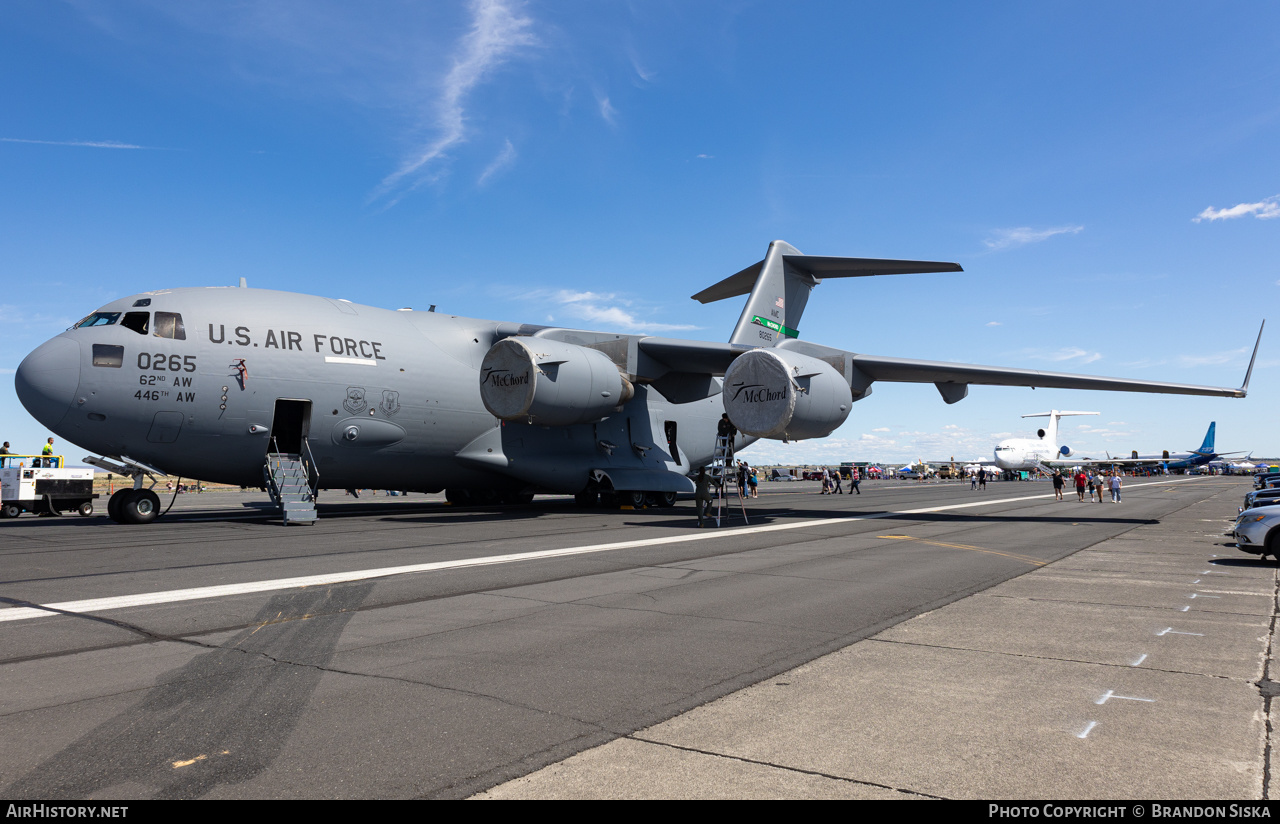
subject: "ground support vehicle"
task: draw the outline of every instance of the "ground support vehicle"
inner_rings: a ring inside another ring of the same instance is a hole
[[[92,491],[94,471],[89,467],[67,468],[63,456],[0,455],[0,517],[8,518],[31,512],[42,515],[57,515],[69,511],[77,511],[84,516],[90,516],[94,510],[93,501],[99,496]]]

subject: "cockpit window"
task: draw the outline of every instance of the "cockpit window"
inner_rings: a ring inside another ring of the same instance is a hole
[[[117,312],[96,312],[76,323],[74,328],[97,326],[103,326],[115,324],[119,318],[121,313]]]
[[[146,312],[129,312],[124,315],[121,325],[140,334],[145,335],[149,332],[150,313]]]
[[[154,329],[153,334],[157,337],[178,340],[185,340],[185,331],[182,316],[177,313],[161,312],[157,311],[155,315]]]

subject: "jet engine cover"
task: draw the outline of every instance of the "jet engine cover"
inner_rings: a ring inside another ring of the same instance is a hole
[[[852,392],[844,377],[827,363],[789,350],[771,349],[756,349],[739,356],[726,371],[722,396],[725,410],[736,427],[742,432],[756,437],[789,440],[826,437],[845,421],[852,406]]]
[[[1073,452],[1068,446],[1064,445],[1059,448],[1059,454],[1064,457],[1069,457],[1073,455]]]
[[[612,413],[632,397],[634,390],[607,356],[596,350],[544,338],[514,337],[499,341],[490,348],[482,360],[480,374],[481,398],[487,410],[500,419],[526,421],[545,426],[569,425],[596,421]]]

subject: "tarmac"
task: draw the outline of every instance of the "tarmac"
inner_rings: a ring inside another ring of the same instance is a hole
[[[354,498],[330,492],[315,526],[283,527],[255,492],[177,495],[172,512],[148,527],[112,525],[105,517],[20,518],[0,524],[0,725],[0,794],[15,799],[252,798],[613,798],[1269,799],[1271,768],[1271,664],[1278,567],[1226,545],[1225,531],[1250,481],[1239,478],[1131,479],[1121,504],[1054,501],[1046,483],[995,483],[978,493],[961,484],[863,483],[863,496],[818,496],[816,483],[763,484],[746,523],[731,512],[722,529],[697,529],[689,500],[671,510],[583,511],[555,498],[515,507],[453,508],[430,496]]]
[[[1276,566],[1224,545],[1225,502],[1218,495],[935,611],[922,614],[850,646],[671,719],[625,736],[479,794],[484,799],[574,798],[1121,799],[1269,799],[1276,762],[1271,742],[1277,710],[1273,708],[1278,581]]]

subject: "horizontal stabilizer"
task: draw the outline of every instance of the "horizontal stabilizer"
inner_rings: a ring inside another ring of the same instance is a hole
[[[964,271],[957,263],[946,262],[798,255],[784,254],[782,258],[788,268],[809,275],[817,280],[839,277],[866,277],[870,276]],[[704,304],[747,294],[751,292],[765,262],[762,260],[696,294],[691,297]]]
[[[731,344],[752,347],[773,347],[785,340],[799,339],[799,324],[812,289],[825,278],[874,276],[878,275],[962,271],[958,264],[947,262],[816,256],[805,255],[783,240],[771,241],[765,258],[691,297],[703,304],[744,295],[749,296],[738,322],[729,340]]]

